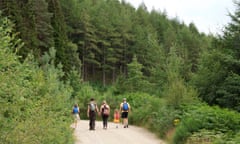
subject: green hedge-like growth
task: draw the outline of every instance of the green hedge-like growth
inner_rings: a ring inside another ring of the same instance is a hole
[[[204,129],[216,133],[216,135],[220,133],[222,137],[218,138],[212,138],[211,141],[214,142],[219,143],[220,139],[223,143],[227,143],[230,141],[234,141],[235,143],[239,142],[237,138],[236,138],[238,134],[239,136],[240,122],[240,114],[236,112],[227,110],[228,109],[222,109],[218,107],[212,107],[204,105],[198,105],[200,106],[196,106],[190,107],[191,106],[186,107],[187,109],[186,113],[185,113],[179,126],[177,127],[174,138],[174,143],[179,144],[184,143],[187,141],[188,137],[192,136],[195,132],[198,132]]]
[[[23,46],[20,39],[16,39],[15,35],[12,31],[12,23],[6,18],[0,17],[0,134],[0,143],[5,143],[40,144],[54,143],[57,144],[67,144],[73,143],[72,130],[71,132],[70,125],[71,121],[69,111],[69,98],[71,94],[71,88],[63,83],[60,79],[62,72],[60,68],[56,68],[52,63],[52,60],[47,60],[42,65],[43,69],[39,67],[32,57],[31,55],[23,62],[19,62],[17,54],[13,53]]]

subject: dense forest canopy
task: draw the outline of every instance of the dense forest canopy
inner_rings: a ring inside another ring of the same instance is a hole
[[[137,69],[142,73],[139,79],[143,81],[140,85],[135,85],[136,89],[141,91],[141,87],[151,87],[144,91],[162,95],[161,94],[168,81],[168,74],[169,67],[178,74],[178,78],[183,79],[183,83],[191,83],[198,91],[201,98],[211,104],[218,104],[222,106],[237,109],[239,112],[239,89],[238,85],[239,73],[238,29],[239,25],[238,21],[239,17],[237,10],[235,14],[230,14],[232,21],[224,31],[224,36],[218,36],[208,35],[199,32],[194,23],[187,25],[176,18],[170,20],[165,12],[153,10],[149,12],[143,2],[136,10],[132,5],[124,1],[112,0],[20,0],[16,1],[0,0],[0,8],[3,15],[9,17],[15,24],[14,30],[19,38],[24,42],[24,46],[15,50],[18,55],[22,57],[23,62],[30,52],[41,65],[43,63],[41,57],[53,47],[56,49],[56,56],[55,65],[62,63],[64,72],[67,74],[74,69],[80,73],[83,80],[96,83],[100,83],[104,86],[111,84],[119,84],[128,83],[132,76],[128,66],[132,62],[141,64],[141,69]],[[179,68],[169,66],[168,57],[176,57],[176,59],[181,61]],[[235,6],[239,7],[237,1]]]
[[[127,75],[127,64],[132,61],[133,55],[137,56],[138,60],[143,66],[144,75],[151,75],[150,69],[160,62],[158,56],[166,56],[171,46],[176,44],[178,55],[185,58],[185,64],[188,65],[187,73],[196,71],[197,59],[202,49],[209,46],[200,44],[207,44],[205,35],[199,33],[193,22],[188,26],[180,22],[176,19],[169,20],[164,12],[154,11],[149,13],[144,4],[140,5],[138,9],[133,8],[130,4],[124,1],[112,0],[105,1],[105,0],[92,1],[82,0],[76,1],[72,0],[68,1],[62,0],[50,0],[8,1],[3,0],[1,3],[1,8],[5,16],[9,16],[16,24],[16,32],[19,32],[19,37],[25,42],[25,47],[19,50],[17,53],[25,58],[30,51],[38,59],[53,46],[57,51],[57,63],[62,62],[67,73],[74,66],[78,68],[81,66],[81,72],[84,80],[99,81],[103,82],[103,84],[116,81],[117,76],[121,74]]]

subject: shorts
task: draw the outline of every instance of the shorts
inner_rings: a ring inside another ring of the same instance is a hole
[[[124,118],[128,118],[128,112],[122,112],[122,113],[121,117]]]
[[[74,120],[80,120],[79,114],[74,114]]]

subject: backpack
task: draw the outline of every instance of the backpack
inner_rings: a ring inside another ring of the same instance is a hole
[[[73,114],[75,114],[79,113],[78,108],[79,107],[74,107],[73,110]]]
[[[94,103],[90,103],[90,109],[91,111],[95,111],[96,108]]]
[[[103,108],[103,114],[105,115],[109,115],[109,108],[105,105]]]
[[[128,103],[123,103],[123,107],[121,108],[125,111],[128,111],[129,109]]]

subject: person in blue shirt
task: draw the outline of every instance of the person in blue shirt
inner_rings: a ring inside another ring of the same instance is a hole
[[[123,98],[123,101],[120,105],[121,117],[123,120],[123,122],[124,128],[128,128],[128,113],[129,113],[131,108],[129,102],[128,104],[126,98]]]
[[[80,111],[80,110],[78,106],[78,104],[74,104],[74,106],[72,110],[72,112],[74,119],[74,124],[75,122],[74,128],[78,128],[77,127],[78,120],[80,120],[80,115],[79,117]]]

